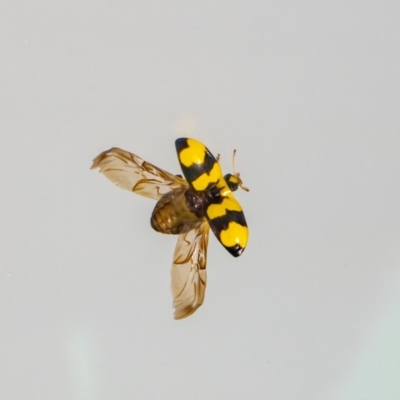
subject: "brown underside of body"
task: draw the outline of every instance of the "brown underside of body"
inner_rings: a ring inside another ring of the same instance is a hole
[[[161,198],[157,203],[152,213],[151,220],[151,227],[158,232],[169,234],[179,234],[188,232],[193,229],[199,227],[204,217],[197,210],[193,208],[193,201],[197,201],[192,199],[194,195],[192,190],[187,188],[180,188],[172,191],[162,196]],[[196,214],[189,210],[191,209],[196,212]]]

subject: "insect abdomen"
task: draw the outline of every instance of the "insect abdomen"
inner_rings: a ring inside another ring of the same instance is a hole
[[[151,218],[151,227],[158,232],[169,234],[179,234],[187,232],[196,227],[201,221],[198,216],[197,216],[188,209],[186,195],[185,197],[186,188],[179,190],[175,190],[164,195],[157,203],[153,211]]]

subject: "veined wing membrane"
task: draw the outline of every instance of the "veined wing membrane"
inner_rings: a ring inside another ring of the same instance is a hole
[[[93,160],[92,170],[98,168],[111,182],[124,189],[157,200],[161,198],[163,194],[167,193],[174,189],[184,186],[188,186],[187,182],[182,178],[160,169],[131,153],[118,148],[112,148],[101,153]]]
[[[173,297],[173,305],[175,309],[174,318],[179,319],[187,317],[196,311],[202,304],[204,300],[206,285],[206,271],[207,251],[209,231],[209,225],[207,221],[203,221],[200,226],[186,233],[179,235],[178,241],[175,250],[171,273],[171,286]]]

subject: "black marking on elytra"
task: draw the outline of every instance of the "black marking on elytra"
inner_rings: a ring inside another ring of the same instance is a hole
[[[181,165],[182,172],[186,179],[189,183],[190,184],[197,179],[204,173],[205,173],[209,174],[213,167],[216,162],[215,158],[211,155],[211,157],[207,154],[206,153],[205,162],[202,164],[193,164],[192,166],[188,167],[187,167],[182,164]]]
[[[177,152],[179,153],[186,148],[190,147],[189,146],[187,142],[187,138],[178,138],[177,140],[176,138],[175,144]]]
[[[228,227],[230,222],[235,222],[243,226],[247,226],[247,224],[243,212],[241,211],[226,210],[226,214],[213,219],[208,219],[212,228],[213,232],[218,236],[222,230],[226,230]]]
[[[238,243],[233,246],[229,247],[225,246],[221,241],[221,231],[225,230],[229,227],[229,223],[233,221],[243,226],[247,226],[243,212],[239,211],[226,210],[228,214],[212,219],[208,218],[209,224],[214,234],[221,243],[228,251],[231,254],[235,257],[240,256],[244,249]]]
[[[204,173],[209,174],[217,161],[210,151],[205,147],[205,158],[203,164],[194,164],[188,168],[181,163],[180,163],[183,174],[186,179],[190,184],[197,179]],[[175,142],[177,152],[179,157],[180,152],[185,149],[189,147],[187,142],[187,138],[178,138]]]
[[[238,244],[237,244],[231,247],[225,247],[228,251],[229,253],[235,257],[237,257],[241,255],[244,250],[245,249]]]

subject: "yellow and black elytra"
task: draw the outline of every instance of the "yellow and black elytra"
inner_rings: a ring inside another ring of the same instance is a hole
[[[153,199],[158,200],[151,217],[151,226],[158,232],[179,235],[175,250],[171,273],[171,285],[176,319],[184,318],[192,314],[204,301],[206,282],[206,268],[208,237],[210,228],[221,243],[234,257],[240,256],[246,246],[248,238],[248,230],[245,218],[241,207],[234,197],[232,192],[240,188],[247,190],[242,184],[239,173],[223,175],[218,161],[204,145],[195,139],[180,138],[175,141],[178,157],[184,177],[171,174],[146,162],[136,155],[117,148],[113,148],[98,155],[93,161],[92,169],[98,168],[110,180],[122,188]]]
[[[175,142],[179,160],[183,174],[191,187],[198,196],[196,200],[199,205],[199,217],[206,217],[214,234],[225,248],[235,257],[240,256],[246,245],[248,238],[248,230],[245,218],[242,209],[240,205],[233,196],[232,191],[237,190],[241,182],[239,177],[234,175],[229,174],[224,177],[220,166],[217,160],[203,144],[194,139],[180,138]]]

